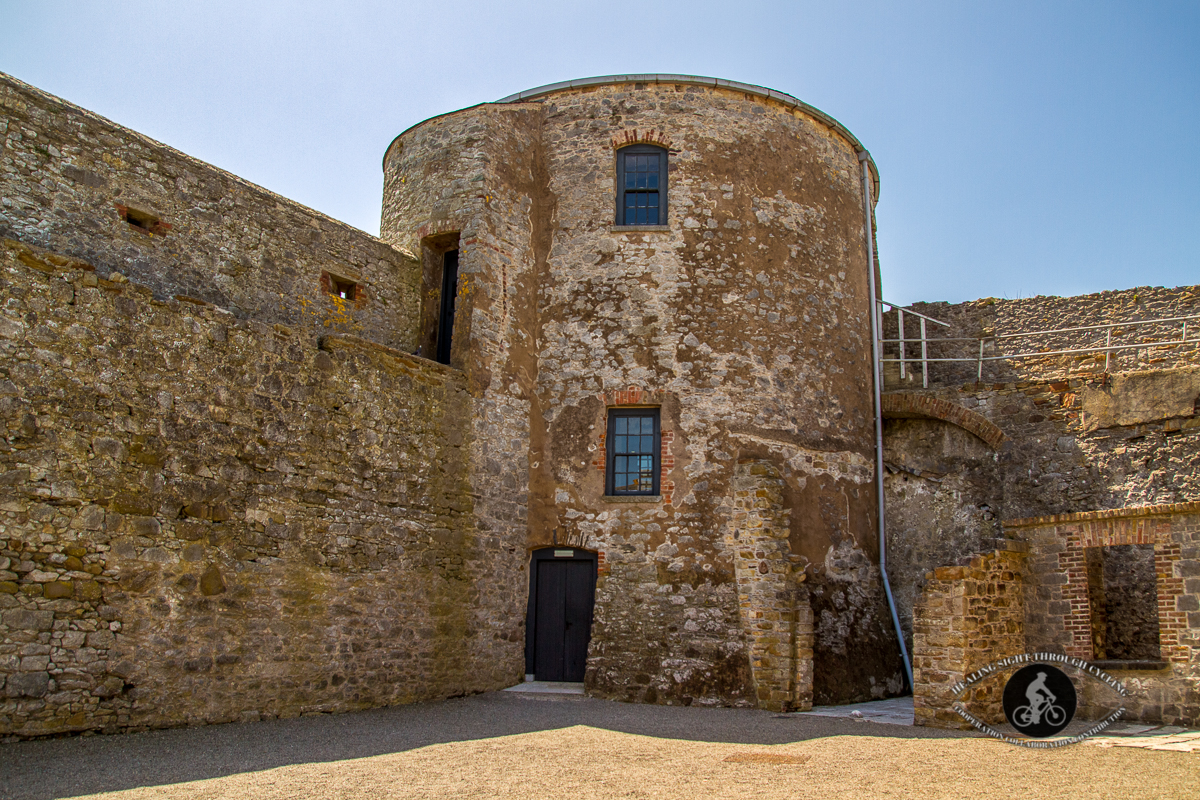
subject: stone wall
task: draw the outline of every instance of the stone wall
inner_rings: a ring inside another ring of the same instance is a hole
[[[885,447],[890,573],[905,628],[925,573],[941,565],[962,564],[994,547],[1001,520],[1200,500],[1200,357],[1192,344],[1152,353],[1144,349],[1141,361],[1123,355],[1109,363],[1114,372],[1104,374],[1102,358],[1066,362],[1061,357],[995,362],[979,383],[972,372],[935,364],[929,389],[921,389],[921,376],[902,384],[893,369],[885,399]],[[916,310],[956,323],[948,335],[976,335],[981,332],[1091,325],[1119,319],[1180,316],[1200,312],[1197,286],[1174,289],[1142,289],[1074,297],[913,306]],[[1018,340],[1031,349],[1082,346],[1094,331]],[[1174,322],[1152,335],[1181,334],[1181,326]],[[888,313],[889,337],[895,338],[897,314]],[[911,336],[916,333],[911,314],[906,321]],[[1143,369],[1117,373],[1139,363]],[[1200,333],[1200,326],[1193,326],[1189,338]]]
[[[1093,658],[1105,660],[1158,660],[1160,653],[1160,636],[1156,581],[1156,559],[1153,543],[1085,547],[1093,652]]]
[[[1068,297],[1039,296],[1014,300],[989,298],[957,304],[939,303],[915,303],[907,309],[950,324],[950,328],[926,324],[929,358],[969,358],[971,363],[932,363],[929,367],[929,385],[952,386],[975,382],[1002,383],[1095,374],[1167,369],[1196,363],[1200,339],[1200,318],[1186,321],[1187,345],[1141,347],[1113,352],[1106,361],[1105,353],[1077,353],[984,361],[982,378],[974,361],[979,351],[978,339],[983,338],[985,358],[1046,351],[1143,344],[1158,341],[1181,341],[1184,333],[1184,320],[1148,325],[1122,325],[1111,330],[1072,330],[1060,333],[1032,335],[1037,332],[1140,321],[1200,316],[1200,285],[1171,288],[1145,287]],[[919,318],[909,313],[905,317],[906,358],[919,360],[906,365],[906,386],[922,386]],[[890,311],[884,315],[884,336],[891,341],[899,338],[898,312]],[[899,358],[899,343],[885,345],[886,357]],[[889,380],[900,386],[898,365],[889,365]],[[955,342],[937,340],[965,339]]]
[[[475,473],[476,421],[463,373],[351,336],[310,337],[304,329],[244,321],[226,310],[197,301],[157,299],[153,290],[74,258],[4,239],[0,251],[0,408],[5,429],[0,462],[0,734],[33,735],[88,729],[114,730],[339,711],[501,688],[519,680],[523,666],[525,553],[502,523],[476,520],[477,497],[501,494],[503,476]]]
[[[603,696],[663,703],[756,703],[738,604],[733,557],[724,539],[733,510],[732,480],[739,460],[769,461],[783,479],[790,549],[808,578],[815,622],[813,693],[819,703],[864,699],[902,691],[902,672],[879,581],[872,493],[866,246],[856,146],[834,129],[793,107],[722,88],[646,83],[555,91],[535,101],[484,105],[429,120],[399,136],[386,155],[383,239],[410,250],[447,233],[460,236],[459,265],[470,281],[458,294],[469,314],[453,333],[456,351],[495,445],[527,447],[518,462],[529,487],[528,550],[561,541],[602,555],[588,677],[589,690]],[[631,405],[658,407],[662,434],[662,492],[648,503],[605,497],[603,457],[608,409]],[[637,229],[614,225],[616,147],[645,140],[670,148],[668,225]]]
[[[284,324],[318,334],[328,332],[352,334],[410,352],[415,349],[421,268],[412,253],[390,247],[377,239],[0,73],[0,234],[89,262],[102,277],[116,271],[151,289],[159,301],[181,295],[200,299],[230,310],[237,318]],[[353,301],[332,294],[334,277],[357,283]]]
[[[1005,529],[1027,540],[1030,551],[1026,631],[1028,648],[1033,651],[1052,651],[1087,660],[1101,659],[1095,651],[1087,549],[1137,545],[1154,547],[1154,585],[1145,588],[1157,597],[1158,651],[1154,659],[1140,659],[1122,664],[1120,659],[1106,658],[1100,663],[1126,684],[1131,696],[1122,699],[1129,719],[1192,726],[1200,724],[1200,503],[1187,503],[1062,515],[1006,522]],[[1087,703],[1097,704],[1094,696]]]
[[[914,611],[913,667],[915,724],[965,729],[972,727],[951,708],[956,697],[952,687],[976,670],[998,659],[1026,652],[1025,547],[1019,541],[1005,541],[1004,548],[973,557],[968,565],[940,567],[926,576],[926,583]],[[971,686],[960,699],[973,715],[989,723],[1003,723],[1002,695],[1007,673]]]
[[[802,571],[796,576],[788,542],[788,511],[783,502],[784,481],[770,462],[750,461],[738,465],[733,483],[733,513],[726,543],[733,554],[742,630],[746,636],[753,683],[759,707],[775,710],[804,710],[812,707],[812,663],[803,663],[803,653],[812,651],[811,633],[812,615],[806,588],[801,583],[806,576]],[[799,630],[807,623],[808,630]]]

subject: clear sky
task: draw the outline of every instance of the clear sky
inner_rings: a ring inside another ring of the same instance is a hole
[[[898,302],[1073,294],[1135,286],[1200,284],[1200,0],[1180,1],[826,2],[655,2],[638,5],[548,0],[405,2],[284,2],[272,0],[113,3],[0,0],[0,70],[371,233],[378,233],[383,151],[396,134],[424,118],[560,80],[623,73],[679,73],[712,76],[767,86],[793,95],[837,118],[871,150],[883,178],[878,218],[885,298]]]

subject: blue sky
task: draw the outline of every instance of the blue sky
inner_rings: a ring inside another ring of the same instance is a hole
[[[1200,284],[1200,134],[1200,2],[741,2],[657,2],[644,7],[569,2],[238,2],[102,3],[0,0],[0,70],[365,230],[378,233],[383,151],[396,134],[424,118],[558,80],[619,73],[684,73],[727,78],[785,91],[839,119],[871,150],[883,176],[878,218],[885,298],[898,302],[1073,294],[1135,286]]]

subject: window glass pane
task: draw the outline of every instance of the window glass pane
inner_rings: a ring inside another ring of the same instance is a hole
[[[636,224],[636,210],[635,206],[636,200],[636,195],[628,194],[626,196],[626,205],[624,219],[624,224]]]
[[[623,176],[620,192],[625,197],[620,202],[619,215],[620,224],[631,225],[656,225],[662,223],[664,215],[660,206],[661,199],[659,192],[665,184],[665,170],[666,156],[662,151],[650,152],[627,152],[622,154],[620,163]]]
[[[657,433],[658,416],[656,412],[637,412],[623,411],[614,413],[609,417],[610,469],[610,481],[611,491],[618,494],[650,494],[654,492],[658,472],[661,443]]]

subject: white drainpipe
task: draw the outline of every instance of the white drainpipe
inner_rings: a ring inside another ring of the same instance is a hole
[[[869,297],[870,303],[872,367],[874,392],[875,426],[875,464],[879,537],[879,560],[881,577],[910,688],[914,687],[912,670],[886,568],[887,543],[886,538],[883,466],[883,432],[881,398],[883,377],[881,359],[879,350],[881,339],[879,308],[877,301],[870,166],[869,154],[865,150],[859,152],[858,156],[862,170],[862,179],[869,274]]]

